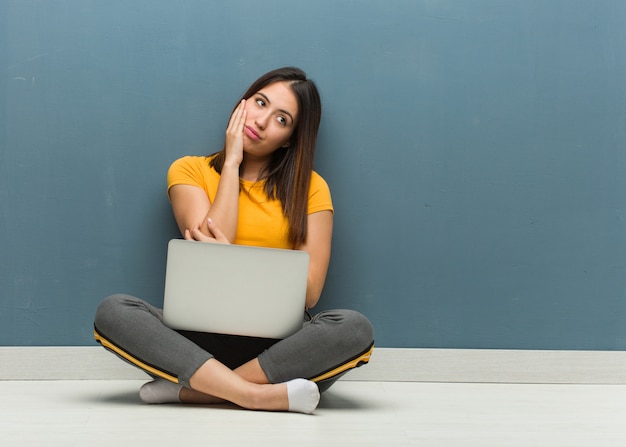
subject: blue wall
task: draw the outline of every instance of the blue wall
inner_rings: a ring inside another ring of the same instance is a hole
[[[3,0],[0,7],[0,345],[91,345],[92,314],[101,299],[112,292],[127,292],[161,304],[166,241],[177,234],[166,197],[165,174],[170,162],[185,154],[207,154],[220,148],[225,124],[234,101],[254,78],[273,67],[290,64],[301,66],[318,82],[325,106],[316,167],[331,185],[336,207],[334,251],[323,307],[351,307],[365,312],[375,324],[378,346],[397,347],[564,349],[626,349],[626,2],[619,0],[440,1],[386,0],[296,2],[241,0],[225,2],[170,0],[119,1],[71,0],[28,1]]]

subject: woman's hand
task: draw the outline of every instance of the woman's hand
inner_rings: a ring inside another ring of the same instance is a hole
[[[207,220],[208,228],[210,235],[208,236],[203,233],[197,225],[190,229],[185,229],[184,236],[185,240],[191,240],[205,242],[218,243],[225,244],[229,244],[229,242],[225,235],[224,235],[210,218]]]
[[[243,159],[243,143],[244,127],[247,114],[246,109],[246,100],[242,100],[232,114],[227,127],[225,142],[225,164],[231,165],[239,167]]]

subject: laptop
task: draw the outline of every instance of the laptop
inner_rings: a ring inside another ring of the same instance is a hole
[[[302,328],[308,275],[309,255],[303,251],[211,243],[174,239],[168,243],[163,314],[165,324],[174,329],[277,339],[284,339]]]

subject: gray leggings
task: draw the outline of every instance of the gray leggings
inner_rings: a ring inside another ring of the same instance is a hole
[[[316,382],[321,392],[325,390],[350,369],[368,362],[373,348],[373,329],[369,321],[360,313],[349,310],[324,311],[312,317],[306,316],[301,330],[284,340],[277,340],[173,330],[163,324],[161,310],[137,298],[127,295],[114,295],[107,298],[100,304],[95,317],[95,337],[103,346],[154,377],[161,377],[189,387],[189,380],[196,370],[209,359],[215,358],[232,369],[252,359],[257,358],[270,383],[279,383],[298,378],[305,378]]]

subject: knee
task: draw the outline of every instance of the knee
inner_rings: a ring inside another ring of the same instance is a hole
[[[133,297],[121,294],[112,295],[104,299],[97,308],[94,319],[94,323],[97,330],[105,333],[109,332],[109,329],[118,325],[123,319],[124,310],[130,303]]]
[[[342,309],[323,312],[315,316],[326,321],[330,327],[335,327],[337,331],[332,337],[336,344],[340,339],[343,343],[347,343],[355,349],[361,351],[370,347],[374,341],[374,330],[372,325],[368,318],[360,312],[352,310]]]
[[[353,310],[345,310],[345,321],[348,329],[356,344],[363,347],[364,349],[372,345],[374,341],[374,329],[371,323],[367,317],[361,313]]]

